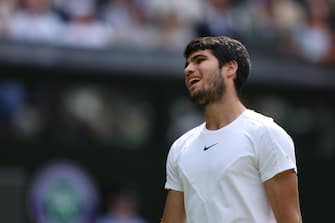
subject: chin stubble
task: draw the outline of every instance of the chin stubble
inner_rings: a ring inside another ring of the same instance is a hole
[[[209,104],[213,103],[217,101],[224,95],[225,87],[224,81],[219,72],[214,73],[213,73],[212,77],[208,80],[207,85],[202,89],[198,90],[195,94],[191,95],[191,97],[194,102],[202,107],[204,107]]]

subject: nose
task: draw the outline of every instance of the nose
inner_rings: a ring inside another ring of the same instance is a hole
[[[184,73],[186,77],[192,74],[193,72],[194,74],[194,65],[193,67],[192,63],[190,63],[186,65],[184,69]]]

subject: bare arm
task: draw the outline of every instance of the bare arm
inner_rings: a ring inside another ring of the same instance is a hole
[[[161,222],[162,223],[186,223],[186,217],[184,203],[184,194],[185,193],[172,190],[169,190],[166,201],[163,216]]]
[[[302,222],[299,205],[298,184],[297,177],[295,171],[291,169],[278,174],[264,183],[267,194],[273,210],[278,223],[300,223]]]

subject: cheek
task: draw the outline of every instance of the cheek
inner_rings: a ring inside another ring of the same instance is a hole
[[[212,74],[207,82],[210,88],[213,88],[220,87],[220,85],[224,85],[224,79],[220,76],[222,75],[218,72],[220,71],[217,71],[213,73]]]
[[[220,70],[218,69],[208,69],[203,71],[204,73],[204,79],[208,82],[214,81],[221,78]]]

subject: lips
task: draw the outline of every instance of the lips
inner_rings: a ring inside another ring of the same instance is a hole
[[[187,82],[189,87],[190,87],[196,84],[200,81],[200,77],[195,76],[193,77],[188,78]]]

